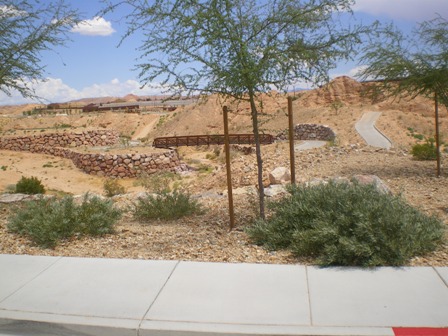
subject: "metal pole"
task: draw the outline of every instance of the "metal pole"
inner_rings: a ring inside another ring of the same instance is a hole
[[[292,97],[288,97],[288,109],[289,131],[289,136],[290,158],[290,162],[291,180],[291,184],[295,185],[296,183],[295,168],[295,161],[294,140],[294,131],[293,120],[292,101]]]
[[[230,221],[230,231],[234,228],[235,223],[234,214],[232,185],[231,175],[230,158],[229,131],[228,128],[228,111],[227,106],[223,106],[224,129],[224,135],[226,163],[227,180],[228,192],[229,211]]]
[[[437,91],[435,94],[435,116],[436,136],[435,134],[436,140],[436,148],[437,168],[437,177],[441,177],[441,167],[440,148],[440,139],[439,120],[438,101]]]

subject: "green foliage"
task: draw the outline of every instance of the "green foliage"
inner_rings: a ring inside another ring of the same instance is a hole
[[[27,202],[23,208],[19,208],[8,220],[8,229],[13,232],[27,236],[37,245],[44,248],[54,248],[61,240],[70,238],[76,234],[81,235],[101,235],[113,232],[113,227],[117,221],[121,218],[121,211],[113,208],[113,204],[109,201],[104,201],[97,197],[92,197],[86,194],[80,206],[76,204],[72,196],[68,196],[58,200],[54,198],[42,199],[34,201]]]
[[[103,184],[103,187],[104,193],[106,197],[112,197],[116,195],[124,194],[127,192],[126,191],[125,187],[120,184],[117,179],[106,178]]]
[[[138,184],[144,187],[147,192],[161,193],[166,192],[171,192],[171,185],[173,181],[180,179],[179,175],[171,172],[157,172],[153,174],[150,174],[143,172],[139,175]]]
[[[413,97],[420,94],[432,98],[436,95],[439,102],[448,108],[448,74],[447,70],[448,50],[448,22],[446,18],[439,16],[432,20],[423,22],[411,33],[407,36],[392,27],[386,30],[384,34],[380,35],[376,42],[366,46],[364,55],[361,59],[361,63],[369,65],[359,73],[363,78],[376,79],[382,80],[381,91],[390,96],[402,94]]]
[[[124,38],[140,31],[145,38],[140,49],[142,59],[137,66],[142,84],[159,81],[162,86],[168,86],[173,95],[205,93],[220,94],[226,98],[246,99],[250,102],[253,134],[259,135],[259,115],[263,108],[257,94],[274,90],[285,91],[299,79],[321,84],[328,81],[328,73],[340,60],[349,60],[365,35],[376,29],[356,24],[348,25],[338,18],[351,14],[352,0],[293,1],[289,0],[266,1],[248,0],[217,0],[206,2],[198,0],[184,1],[171,0],[150,2],[146,0],[122,0],[119,5],[110,5],[105,12],[117,10],[122,5],[130,5],[131,11],[124,17],[129,26]],[[260,152],[260,143],[257,136],[256,146],[260,215],[264,217],[263,163]]]
[[[435,145],[434,146],[434,141],[427,140],[426,143],[422,144],[416,144],[412,147],[411,152],[411,153],[416,160],[436,160],[437,158],[437,149]]]
[[[197,200],[192,199],[190,195],[184,192],[175,190],[171,193],[165,191],[154,195],[149,194],[143,198],[139,198],[135,205],[134,217],[140,221],[145,221],[153,219],[161,219],[166,220],[175,219],[196,214],[201,214],[203,211],[201,206]]]
[[[43,194],[45,193],[45,189],[41,181],[36,177],[32,177],[28,178],[23,176],[22,177],[16,185],[15,191],[16,193],[33,194]]]
[[[66,1],[49,0],[44,2],[33,0],[2,0],[0,20],[0,54],[2,58],[0,65],[0,91],[9,95],[15,90],[19,91],[23,96],[36,97],[35,92],[26,82],[45,78],[45,66],[40,63],[42,53],[48,50],[52,50],[54,46],[64,45],[67,41],[67,34],[77,21],[78,13],[70,8]]]
[[[409,205],[400,197],[381,193],[371,185],[330,182],[331,183],[308,187],[291,187],[289,196],[270,204],[273,214],[268,220],[259,220],[246,231],[254,242],[272,250],[289,249],[296,255],[315,257],[321,265],[370,266],[400,266],[412,257],[434,250],[443,238],[444,226],[439,219],[425,215]]]
[[[110,233],[113,233],[113,225],[122,217],[122,212],[114,207],[112,202],[108,200],[103,200],[98,197],[85,194],[83,201],[77,210],[77,218],[76,218],[78,230],[77,231],[83,234],[95,236],[99,236]]]

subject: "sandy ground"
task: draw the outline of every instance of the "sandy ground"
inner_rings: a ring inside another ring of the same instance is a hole
[[[448,153],[444,151],[442,177],[435,178],[435,163],[415,161],[409,153],[411,145],[421,141],[415,135],[429,137],[434,135],[433,105],[430,100],[420,98],[410,101],[385,101],[373,104],[356,94],[361,89],[359,85],[345,79],[339,81],[329,90],[315,90],[299,94],[293,102],[295,123],[316,123],[328,125],[337,132],[337,139],[325,147],[296,153],[296,175],[299,181],[340,176],[349,177],[356,174],[373,174],[379,176],[392,190],[426,213],[439,215],[448,225]],[[174,222],[137,223],[128,215],[117,225],[117,234],[98,238],[81,238],[64,242],[54,250],[43,250],[33,245],[25,238],[9,233],[6,229],[7,217],[14,209],[0,205],[0,253],[16,253],[100,257],[195,260],[204,261],[291,263],[307,263],[311,261],[292,258],[288,253],[272,253],[250,244],[242,229],[253,219],[253,199],[244,195],[236,195],[237,229],[229,233],[226,197],[219,196],[226,188],[226,177],[221,147],[205,148],[180,148],[179,152],[184,161],[191,166],[208,168],[182,176],[179,183],[193,194],[207,194],[213,196],[199,198],[209,210],[204,215]],[[91,128],[117,129],[121,135],[135,139],[144,137],[149,142],[156,136],[222,133],[222,105],[230,105],[231,132],[238,133],[251,132],[251,122],[247,104],[224,101],[213,97],[200,104],[181,108],[165,116],[111,113],[88,115],[20,117],[20,113],[28,107],[0,108],[0,136],[34,135],[43,132],[66,132]],[[81,194],[87,192],[102,194],[104,178],[87,175],[76,169],[70,160],[44,155],[21,152],[0,151],[0,191],[10,191],[22,176],[37,176],[51,193]],[[377,123],[378,128],[393,141],[393,149],[388,151],[366,147],[353,127],[365,111],[379,111],[383,113]],[[274,93],[262,97],[263,104],[260,119],[263,130],[274,135],[287,128],[286,97]],[[250,188],[256,185],[256,156],[232,152],[232,180],[234,188]],[[264,178],[267,182],[269,172],[279,166],[289,167],[288,143],[276,143],[263,147]],[[409,265],[448,266],[448,243],[427,257],[413,259]],[[448,112],[444,109],[440,110],[440,127],[444,143],[448,137]],[[132,193],[143,190],[134,179],[119,180],[132,198]],[[332,102],[343,99],[342,107],[335,109]],[[129,198],[125,198],[124,203],[129,205]],[[217,152],[219,157],[210,159]]]

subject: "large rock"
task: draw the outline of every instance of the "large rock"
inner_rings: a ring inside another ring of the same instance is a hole
[[[392,193],[390,189],[378,176],[374,175],[357,175],[353,176],[353,180],[356,180],[358,183],[366,185],[366,184],[370,184],[374,185],[377,190],[381,192],[386,194],[390,194]]]
[[[55,197],[52,195],[48,195],[38,194],[34,195],[17,193],[11,194],[8,193],[4,194],[0,194],[0,203],[12,203],[26,201],[32,200],[36,200],[40,198],[48,198]]]
[[[287,192],[287,191],[284,185],[276,184],[270,186],[264,190],[265,196],[270,197],[274,197],[281,194],[286,194]]]
[[[328,180],[320,179],[312,179],[311,181],[305,182],[305,186],[315,186],[321,184],[327,184],[329,180],[338,183],[353,183],[354,180],[360,184],[367,185],[371,184],[375,186],[375,187],[379,192],[387,194],[392,194],[390,189],[378,176],[374,175],[355,175],[350,178],[346,177],[333,177]]]
[[[276,167],[269,175],[269,180],[271,184],[284,184],[291,181],[291,175],[290,170],[284,167]]]

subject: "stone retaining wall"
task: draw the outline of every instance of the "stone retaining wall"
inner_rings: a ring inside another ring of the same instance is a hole
[[[335,139],[336,135],[332,129],[327,126],[323,125],[313,124],[299,124],[294,126],[294,140],[315,140],[330,141]],[[288,140],[288,131],[286,130],[275,137],[279,140]]]
[[[87,154],[73,153],[71,159],[78,168],[89,174],[100,176],[104,176],[121,178],[128,177],[136,177],[143,172],[150,174],[160,171],[166,171],[179,172],[188,170],[188,167],[180,161],[176,151],[171,150],[162,153],[142,154]]]
[[[0,149],[4,149],[16,151],[26,151],[38,153],[52,154],[46,152],[53,147],[69,147],[92,146],[107,146],[117,144],[119,140],[119,132],[112,130],[92,130],[88,131],[69,133],[65,132],[61,133],[52,133],[37,135],[0,138]]]
[[[89,131],[71,134],[72,133],[58,133],[48,134],[26,137],[24,136],[20,137],[0,138],[0,149],[16,151],[26,151],[51,155],[71,159],[77,168],[81,169],[83,172],[94,175],[122,178],[129,177],[137,177],[142,171],[150,174],[160,171],[166,171],[179,172],[189,170],[185,164],[180,162],[177,152],[173,150],[155,153],[145,154],[111,154],[89,153],[80,153],[65,147],[92,146],[105,146],[117,144],[119,137],[118,132],[114,131],[99,130],[97,131]]]

